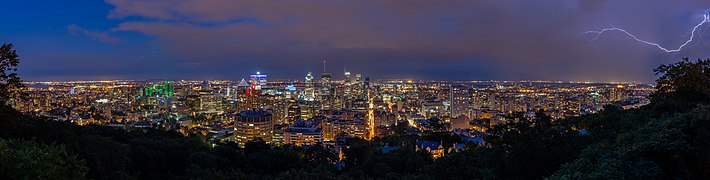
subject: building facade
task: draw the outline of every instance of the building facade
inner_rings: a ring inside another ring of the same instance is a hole
[[[234,134],[236,143],[241,147],[245,146],[246,142],[255,140],[260,139],[270,144],[272,139],[274,128],[273,114],[263,110],[247,110],[240,113],[236,115],[234,123]]]
[[[348,120],[333,119],[322,122],[323,134],[324,140],[329,141],[333,141],[339,134],[343,133],[349,136],[355,137],[366,138],[368,131],[366,125],[364,121],[358,119],[354,120]]]
[[[302,120],[297,120],[283,132],[283,144],[292,144],[296,146],[306,146],[319,144],[323,142],[323,133],[321,129],[317,126],[310,122]]]

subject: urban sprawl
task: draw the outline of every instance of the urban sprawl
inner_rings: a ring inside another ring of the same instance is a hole
[[[428,131],[455,133],[476,144],[485,144],[484,134],[491,126],[511,121],[511,115],[533,119],[539,112],[556,119],[573,117],[600,112],[605,105],[614,104],[626,109],[638,107],[649,103],[647,97],[654,89],[652,84],[542,81],[434,81],[412,80],[382,80],[372,81],[366,76],[344,72],[344,79],[333,80],[330,73],[322,73],[317,80],[310,71],[302,80],[267,80],[267,74],[257,73],[239,81],[219,80],[133,81],[127,80],[48,82],[25,82],[27,98],[12,103],[17,109],[31,115],[50,117],[59,121],[66,121],[82,125],[94,124],[132,130],[149,128],[180,132],[187,136],[194,134],[205,135],[215,146],[219,142],[232,141],[243,147],[249,141],[260,140],[275,146],[287,145],[308,146],[319,144],[337,149],[339,143],[350,138],[370,139],[395,134],[395,127],[405,127],[407,133],[414,135]],[[440,157],[446,152],[438,142],[417,141],[416,149],[429,151],[434,157]]]

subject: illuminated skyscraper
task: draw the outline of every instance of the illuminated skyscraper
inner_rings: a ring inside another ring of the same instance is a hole
[[[351,77],[351,73],[347,71],[345,71],[344,74],[345,79],[344,80],[344,85],[342,94],[339,98],[342,104],[342,107],[348,109],[350,108],[352,103],[353,98],[353,92],[352,94],[353,89],[353,87],[352,89],[353,83]]]
[[[263,74],[259,73],[261,72],[256,72],[256,74],[250,76],[250,83],[254,85],[255,88],[253,89],[257,90],[261,90],[262,88],[262,87],[266,86],[267,82],[267,75]]]
[[[355,77],[353,84],[352,82],[351,90],[352,92],[355,97],[360,98],[361,96],[361,92],[363,88],[362,74],[356,74]]]
[[[352,83],[351,74],[350,72],[346,71],[345,70],[344,75],[345,79],[344,80],[345,84],[347,85]]]
[[[304,100],[307,101],[314,101],[315,99],[315,91],[313,81],[313,77],[311,72],[308,72],[308,73],[305,78],[305,86],[306,86],[303,92]]]
[[[235,92],[234,93],[237,98],[236,97],[237,105],[237,110],[241,111],[250,109],[255,108],[253,104],[257,104],[255,101],[257,100],[255,96],[256,96],[255,90],[252,87],[252,86],[243,79],[237,84],[235,88]]]

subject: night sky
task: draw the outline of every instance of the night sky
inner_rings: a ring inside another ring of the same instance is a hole
[[[678,53],[667,53],[655,47],[637,42],[618,32],[610,32],[593,41],[593,37],[583,32],[610,27],[623,28],[645,40],[656,42],[665,47],[676,48],[689,38],[691,29],[703,20],[703,15],[710,6],[710,1],[666,0],[436,0],[288,0],[278,1],[256,0],[250,1],[228,0],[19,0],[1,3],[0,42],[14,44],[21,58],[21,76],[26,80],[138,79],[241,79],[259,70],[275,79],[302,79],[309,70],[320,75],[323,58],[327,59],[327,69],[341,79],[344,66],[351,72],[365,74],[374,79],[401,78],[449,80],[516,80],[533,79],[593,81],[653,81],[652,69],[660,64],[673,62],[687,56],[693,59],[710,57],[709,23],[699,27],[695,39]]]

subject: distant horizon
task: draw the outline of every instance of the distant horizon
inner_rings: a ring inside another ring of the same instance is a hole
[[[473,79],[469,80],[455,80],[433,79],[370,79],[370,81],[378,82],[383,81],[406,81],[410,80],[415,82],[428,81],[442,81],[446,82],[459,81],[465,81],[494,82],[524,82],[547,83],[568,83],[591,84],[595,83],[606,84],[654,84],[655,82],[624,81],[585,81],[563,80],[511,80],[481,79],[477,80]],[[242,79],[113,79],[93,80],[85,79],[83,80],[23,80],[23,83],[36,83],[59,82],[68,82],[77,83],[81,81],[101,82],[102,81],[144,81],[148,82],[163,81],[239,81]],[[302,82],[305,80],[299,79],[274,79],[268,78],[267,82],[280,81],[287,81]],[[340,81],[345,80],[336,78],[332,81]],[[314,78],[317,82],[320,78]],[[244,80],[248,80],[248,78],[244,78]]]

